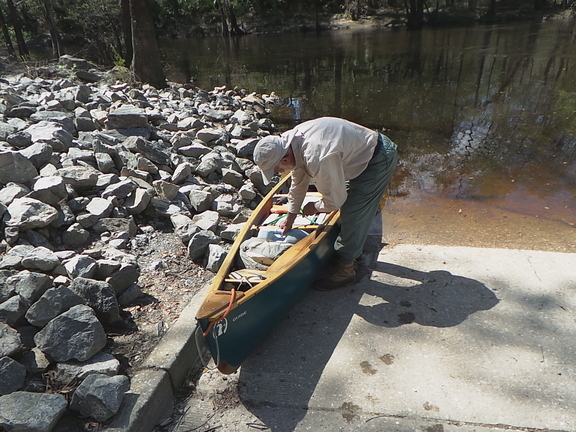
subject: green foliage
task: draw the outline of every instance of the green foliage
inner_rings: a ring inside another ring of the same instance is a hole
[[[81,44],[83,53],[101,63],[110,64],[117,58],[117,54],[123,50],[119,42],[122,32],[119,5],[118,0],[85,1],[81,0],[54,0],[55,13],[59,28],[63,36],[77,43]]]
[[[118,65],[108,72],[109,80],[111,84],[117,81],[129,83],[134,82],[135,78],[133,74],[130,69],[120,65]]]
[[[115,67],[124,67],[126,62],[124,58],[123,57],[113,45],[111,49],[114,60],[113,64],[114,64]]]
[[[49,32],[47,25],[46,25],[44,16],[45,14],[43,5],[41,1],[24,1],[19,4],[19,12],[21,13],[22,21],[27,38],[34,39]]]
[[[83,56],[104,64],[111,64],[117,59],[118,53],[123,51],[120,41],[122,33],[120,17],[119,2],[115,0],[51,0],[58,32],[60,38],[65,44],[79,47],[79,51],[75,51],[74,54]],[[23,23],[26,38],[29,42],[37,41],[45,43],[49,38],[49,28],[47,23],[44,2],[37,0],[23,0],[17,3],[17,8]],[[5,10],[2,0],[0,0],[0,6]]]

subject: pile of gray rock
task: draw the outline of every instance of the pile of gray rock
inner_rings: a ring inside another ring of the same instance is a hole
[[[146,85],[132,85],[112,80],[111,73],[102,71],[83,60],[64,56],[53,78],[32,78],[22,75],[0,79],[0,407],[0,429],[51,431],[67,409],[104,423],[115,415],[130,384],[128,377],[119,373],[119,361],[103,350],[107,343],[107,331],[122,321],[120,311],[142,294],[138,285],[140,270],[130,245],[151,228],[145,222],[157,217],[171,221],[175,231],[188,246],[189,257],[215,272],[250,211],[268,190],[251,156],[258,139],[275,129],[267,114],[278,98],[222,88],[206,91],[189,86],[173,85],[162,91]]]

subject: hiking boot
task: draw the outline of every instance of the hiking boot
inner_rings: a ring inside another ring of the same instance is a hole
[[[354,268],[354,262],[348,265],[340,264],[335,265],[331,270],[333,270],[322,279],[315,282],[314,288],[323,291],[328,291],[337,289],[343,287],[352,285],[355,283],[356,275]]]
[[[316,274],[315,279],[316,282],[327,277],[333,274],[338,271],[338,268],[342,266],[337,260],[338,260],[337,256],[336,258],[332,258],[326,266]],[[356,258],[353,263],[353,269],[358,269],[362,263],[361,258]]]

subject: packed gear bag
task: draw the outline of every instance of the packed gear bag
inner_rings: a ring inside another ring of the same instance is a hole
[[[275,229],[262,228],[259,233],[258,237],[252,237],[243,242],[240,247],[238,266],[242,268],[262,270],[266,270],[274,261],[294,244],[309,234],[302,230],[294,229],[287,232],[285,236],[281,236],[281,230]]]

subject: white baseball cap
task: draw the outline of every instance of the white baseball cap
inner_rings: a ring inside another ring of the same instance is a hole
[[[270,135],[261,139],[256,146],[253,154],[255,163],[257,164],[262,172],[265,184],[268,184],[271,180],[275,173],[274,169],[286,154],[289,146],[287,140],[286,140],[280,136]]]

